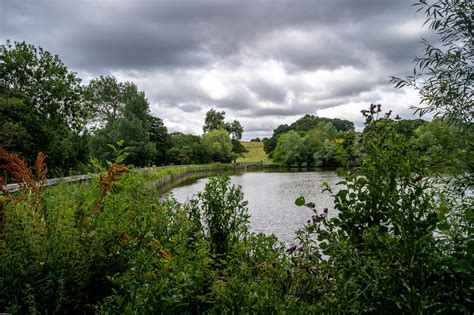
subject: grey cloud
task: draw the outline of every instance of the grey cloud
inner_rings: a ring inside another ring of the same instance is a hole
[[[186,112],[190,113],[195,112],[200,112],[202,108],[200,105],[192,104],[182,104],[184,105],[179,105],[178,108],[183,111]]]
[[[248,127],[254,121],[271,130],[277,127],[268,124],[290,117],[343,105],[361,99],[361,95],[377,86],[386,84],[390,75],[402,76],[411,70],[413,57],[422,53],[417,30],[399,30],[405,23],[419,20],[412,5],[413,0],[240,0],[166,0],[111,1],[79,0],[75,1],[53,0],[1,0],[0,5],[0,39],[25,40],[59,55],[65,64],[79,73],[90,77],[118,73],[124,78],[136,82],[145,92],[154,108],[178,109],[184,115],[200,115],[201,108],[216,107],[234,114],[236,118],[246,119]],[[277,84],[259,77],[244,77],[229,95],[217,100],[212,98],[200,87],[197,74],[213,69],[238,69],[247,67],[248,59],[257,64],[272,60],[280,62],[291,79]],[[329,87],[319,96],[315,95],[303,101],[303,97],[314,92],[299,78],[305,73],[322,69],[332,71],[348,65],[363,72],[365,77],[356,79],[348,77]],[[266,131],[257,129],[248,129],[254,133]],[[261,102],[274,104],[262,107]],[[296,98],[289,102],[290,93]],[[173,117],[162,117],[171,121]]]
[[[271,84],[267,82],[261,81],[255,81],[248,86],[252,92],[257,93],[259,100],[270,101],[276,103],[283,103],[287,96],[287,91],[284,87]]]
[[[397,1],[386,0],[358,1],[315,1],[311,0],[289,1],[257,1],[253,0],[235,1],[143,1],[124,2],[112,1],[39,1],[27,0],[22,4],[17,4],[22,1],[5,0],[1,5],[7,21],[3,22],[6,32],[0,35],[7,36],[18,31],[31,37],[51,35],[43,45],[47,47],[58,47],[76,67],[89,69],[98,67],[105,68],[190,67],[202,66],[211,63],[211,57],[226,58],[243,49],[248,49],[276,31],[294,28],[308,30],[324,26],[336,37],[353,24],[373,23],[383,16],[387,25],[409,11],[411,0]],[[291,42],[287,48],[275,53],[276,57],[284,58],[301,67],[316,65],[324,60],[326,65],[347,59],[346,64],[362,58],[348,54],[349,50],[332,49],[333,54],[312,55],[311,49],[291,49]],[[366,34],[359,34],[354,38],[343,38],[345,44],[350,44],[363,38]],[[376,25],[378,32],[383,32],[384,25]],[[23,23],[26,18],[30,23]]]

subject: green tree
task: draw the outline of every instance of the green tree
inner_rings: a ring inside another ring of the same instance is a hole
[[[273,156],[273,152],[275,149],[277,145],[278,141],[278,137],[282,134],[292,130],[291,127],[286,124],[282,124],[284,125],[280,125],[275,129],[273,131],[273,135],[265,141],[264,142],[264,150],[271,159]]]
[[[101,127],[105,126],[108,123],[115,121],[123,110],[125,106],[125,100],[123,96],[123,90],[125,85],[118,82],[116,78],[112,76],[106,76],[108,77],[101,76],[100,78],[91,80],[86,88],[85,93],[87,99],[90,103],[92,109],[89,117],[92,123],[95,123]]]
[[[150,118],[151,124],[149,132],[150,141],[154,143],[156,148],[156,153],[153,159],[153,163],[157,165],[163,165],[165,162],[166,151],[171,147],[171,143],[169,134],[166,127],[163,122],[160,118],[151,116]]]
[[[293,131],[289,131],[289,132],[282,134],[278,139],[277,145],[273,154],[273,159],[278,162],[282,162],[289,166],[295,165],[299,166],[308,161],[308,152],[307,147],[305,144],[305,139],[298,134],[297,132]]]
[[[474,131],[472,128],[468,129],[462,128],[458,125],[451,125],[444,120],[437,118],[418,127],[415,132],[416,136],[413,140],[418,148],[423,154],[428,164],[432,170],[447,172],[453,174],[460,171],[463,172],[468,171],[472,172],[474,165],[473,159],[469,157],[473,154],[469,149],[473,147]]]
[[[248,152],[248,151],[245,147],[239,140],[233,138],[231,139],[232,145],[232,151],[234,154],[234,162],[235,164],[236,160],[239,156],[244,156],[244,153]]]
[[[279,135],[283,133],[287,132],[291,130],[304,133],[308,132],[316,128],[320,124],[330,123],[334,127],[336,131],[345,132],[345,131],[354,130],[354,124],[350,121],[339,119],[334,119],[319,117],[312,115],[306,114],[290,125],[286,125],[286,124],[278,126],[273,132],[272,137],[264,141],[264,149],[267,154],[272,158],[272,154],[276,147],[278,140]]]
[[[333,166],[339,163],[339,157],[336,157],[339,147],[334,141],[337,135],[337,131],[334,127],[331,122],[320,121],[315,128],[307,132],[305,138],[305,142],[308,152],[308,158],[307,163],[317,166]]]
[[[234,120],[232,123],[228,123],[226,124],[226,128],[232,138],[232,139],[239,140],[242,138],[243,131],[243,127],[242,126],[238,120]]]
[[[232,123],[227,123],[224,121],[225,117],[225,111],[218,112],[213,109],[211,109],[206,113],[205,124],[203,128],[204,133],[207,133],[211,131],[221,129],[226,130],[231,138],[232,142],[232,149],[234,161],[237,157],[242,155],[243,153],[247,151],[243,145],[239,141],[242,137],[243,132],[243,128],[239,121],[235,119]]]
[[[211,156],[213,161],[225,163],[229,163],[233,160],[232,147],[232,142],[226,130],[222,129],[216,129],[218,130],[213,130],[203,135],[202,140],[202,145],[207,149]]]
[[[49,52],[23,42],[16,42],[12,44],[8,40],[6,45],[0,46],[0,86],[4,87],[9,95],[22,99],[46,122],[60,122],[76,130],[81,130],[87,110],[83,103],[81,80],[63,64],[57,55],[53,55]]]
[[[139,91],[136,85],[130,82],[120,83],[113,77],[100,77],[99,79],[91,81],[91,84],[87,88],[88,101],[91,102],[92,112],[98,116],[98,121],[93,116],[92,120],[100,123],[104,127],[95,131],[92,141],[92,147],[96,156],[102,161],[109,160],[113,154],[106,144],[115,143],[121,140],[125,141],[125,146],[129,147],[128,155],[124,162],[138,166],[150,165],[156,155],[156,144],[150,139],[153,122],[153,118],[150,114],[149,104],[143,91]],[[115,91],[110,94],[105,94],[106,91]]]
[[[220,129],[225,129],[226,125],[224,121],[225,117],[225,111],[219,112],[213,109],[211,109],[206,113],[205,122],[203,128],[203,132],[206,133],[213,130]]]
[[[174,132],[169,135],[170,148],[166,150],[165,159],[166,164],[176,164],[180,165],[185,164],[193,164],[208,163],[212,161],[209,153],[206,148],[201,145],[202,140],[200,136],[188,134],[184,134],[180,132]]]
[[[67,171],[86,161],[88,156],[87,147],[88,136],[84,129],[88,109],[83,100],[83,89],[75,73],[69,71],[59,58],[44,50],[23,42],[16,42],[12,44],[8,40],[5,45],[0,46],[0,88],[2,92],[0,106],[0,122],[4,130],[1,141],[9,146],[13,151],[18,153],[29,162],[33,161],[39,151],[43,151],[47,156],[47,162],[50,169],[55,170]]]
[[[425,53],[423,57],[415,58],[415,67],[412,76],[402,79],[393,77],[392,81],[398,87],[410,86],[418,91],[421,97],[422,106],[416,109],[420,114],[431,113],[448,121],[456,124],[463,129],[465,134],[472,134],[474,95],[474,48],[474,3],[469,0],[440,0],[429,3],[425,0],[419,0],[416,4],[420,11],[424,11],[426,18],[425,22],[439,37],[439,47],[425,41]],[[468,164],[466,169],[451,170],[456,174],[456,186],[466,188],[472,186],[473,179],[472,174],[472,165]],[[457,160],[474,155],[474,144],[472,140],[465,143],[464,152]]]
[[[414,88],[419,92],[423,106],[417,109],[420,114],[431,113],[459,123],[472,123],[474,116],[473,106],[474,94],[474,86],[472,82],[474,78],[474,5],[472,1],[466,0],[456,0],[452,1],[440,0],[430,3],[426,0],[419,0],[416,4],[418,11],[424,11],[427,17],[425,22],[439,37],[440,44],[436,46],[424,40],[425,48],[425,56],[415,58],[415,67],[412,76],[402,79],[393,77],[392,81],[399,87],[409,86]]]

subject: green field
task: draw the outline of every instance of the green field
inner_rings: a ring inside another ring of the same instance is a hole
[[[248,151],[249,152],[245,153],[243,157],[239,157],[236,162],[256,162],[271,163],[272,161],[273,160],[269,159],[263,148],[263,142],[254,142],[240,141],[243,145]]]

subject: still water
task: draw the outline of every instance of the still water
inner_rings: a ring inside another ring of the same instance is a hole
[[[328,192],[321,193],[323,182],[327,182],[331,188],[336,188],[336,183],[342,179],[332,171],[315,171],[313,172],[249,172],[231,175],[230,177],[233,184],[241,186],[244,194],[244,199],[248,201],[248,209],[250,216],[250,229],[254,232],[262,232],[266,234],[274,234],[282,241],[291,242],[295,237],[295,232],[306,224],[313,212],[305,207],[297,207],[293,201],[300,196],[304,196],[307,202],[311,201],[315,203],[318,210],[329,208],[329,216],[333,207],[333,201]],[[171,192],[179,202],[184,202],[203,190],[208,178],[201,178],[190,184],[172,189]]]

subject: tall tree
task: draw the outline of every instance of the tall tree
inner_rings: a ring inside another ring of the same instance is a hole
[[[86,110],[83,103],[81,81],[74,72],[70,72],[57,55],[53,55],[49,52],[23,42],[13,42],[7,41],[5,45],[0,46],[0,83],[10,95],[24,100],[43,120],[63,123],[76,130],[81,128],[85,118]]]
[[[85,91],[86,98],[92,106],[92,110],[90,118],[92,122],[102,127],[107,123],[116,120],[124,107],[124,101],[122,96],[123,92],[123,84],[118,83],[115,77],[111,76],[104,77],[102,75],[100,78],[91,80]]]
[[[238,141],[242,138],[243,132],[243,128],[239,121],[235,120],[230,123],[224,122],[225,116],[225,111],[218,112],[213,109],[211,109],[206,113],[205,124],[203,127],[204,134],[214,130],[225,130],[231,138],[232,147],[232,151],[234,154],[234,162],[236,157],[240,155],[240,156],[245,152],[247,152],[246,148]]]
[[[88,157],[87,146],[87,135],[83,129],[88,108],[84,104],[80,79],[63,64],[58,56],[54,56],[49,52],[23,42],[8,42],[0,47],[0,99],[0,124],[3,132],[0,141],[2,145],[7,145],[13,151],[18,153],[24,158],[31,163],[39,151],[43,151],[47,156],[47,162],[50,170],[59,170],[63,173],[86,161]]]
[[[114,153],[111,152],[107,144],[112,144],[124,139],[124,146],[130,148],[125,163],[141,166],[149,165],[155,157],[156,153],[156,145],[150,139],[153,123],[153,118],[150,114],[149,104],[143,91],[139,91],[136,85],[130,82],[120,83],[113,77],[101,77],[98,79],[92,80],[87,89],[88,100],[92,109],[91,112],[96,115],[91,117],[91,122],[98,122],[98,125],[103,127],[95,132],[92,142],[93,154],[97,156],[101,161],[112,159]],[[112,92],[107,95],[107,91]]]
[[[232,123],[228,123],[226,124],[226,128],[230,135],[231,135],[232,139],[239,140],[242,138],[243,132],[243,128],[239,121],[238,120],[234,120]]]
[[[203,135],[202,139],[202,143],[208,151],[212,157],[212,160],[215,161],[225,163],[231,162],[233,158],[232,149],[233,148],[231,140],[226,130],[222,129],[216,129],[218,130],[213,130]]]
[[[164,165],[166,157],[166,152],[171,146],[170,136],[169,135],[166,127],[163,122],[160,118],[151,116],[151,124],[149,132],[150,141],[154,143],[156,147],[156,153],[152,160],[155,165]]]
[[[213,109],[211,109],[206,113],[205,122],[203,128],[203,132],[206,133],[212,130],[221,129],[225,128],[225,121],[224,123],[225,115],[225,111],[219,112]]]

